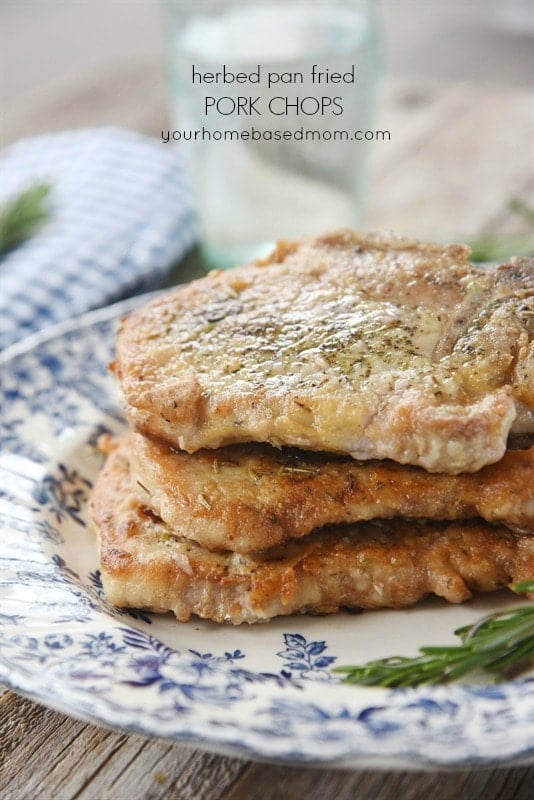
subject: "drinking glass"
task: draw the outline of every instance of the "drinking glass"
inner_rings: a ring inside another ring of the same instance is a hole
[[[377,64],[377,25],[373,0],[252,0],[246,3],[235,0],[167,0],[168,56],[173,130],[162,131],[163,140],[180,148],[190,174],[202,231],[202,250],[209,267],[225,268],[266,254],[275,240],[319,233],[329,229],[359,225],[363,217],[367,160],[376,133],[371,128]]]

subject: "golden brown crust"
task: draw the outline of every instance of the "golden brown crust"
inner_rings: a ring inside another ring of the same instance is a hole
[[[421,469],[388,461],[357,462],[353,459],[292,449],[278,450],[267,445],[238,445],[213,451],[203,450],[192,455],[173,450],[164,444],[133,433],[124,438],[121,445],[131,464],[132,488],[140,502],[153,510],[172,528],[181,528],[185,537],[193,539],[206,548],[251,552],[278,545],[292,538],[300,538],[325,525],[396,517],[450,520],[480,517],[490,522],[498,522],[518,531],[534,533],[534,449],[508,451],[501,461],[478,472],[456,476],[428,473]]]
[[[432,592],[454,603],[468,599],[473,591],[491,591],[534,576],[534,539],[499,526],[492,527],[480,521],[424,524],[405,521],[375,524],[369,523],[329,528],[298,541],[257,554],[247,555],[225,552],[211,552],[182,537],[140,505],[132,493],[128,463],[119,447],[113,449],[97,482],[91,504],[93,524],[98,534],[103,584],[108,599],[116,605],[148,608],[162,613],[171,609],[179,620],[186,621],[193,614],[219,622],[255,622],[298,612],[333,613],[341,607],[372,608],[409,606]]]
[[[222,273],[218,271],[158,299],[122,322],[114,367],[123,388],[129,420],[138,431],[161,438],[188,452],[252,440],[349,454],[358,459],[388,458],[439,472],[475,471],[502,458],[510,431],[534,431],[534,366],[532,362],[533,260],[524,259],[490,271],[469,265],[467,249],[459,246],[440,247],[387,236],[362,236],[347,230],[296,243],[281,243],[269,259]]]

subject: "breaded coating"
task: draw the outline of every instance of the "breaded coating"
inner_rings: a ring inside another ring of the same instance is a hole
[[[159,298],[122,321],[114,367],[124,393],[127,415],[133,428],[189,452],[252,441],[347,454],[358,460],[388,459],[450,474],[476,471],[503,458],[509,433],[534,432],[534,259],[518,259],[492,270],[470,265],[467,247],[425,244],[388,235],[362,235],[344,230],[311,239],[280,243],[269,259],[224,272],[214,272]]]
[[[357,462],[349,457],[291,449],[278,450],[267,445],[254,444],[229,446],[218,450],[202,450],[192,455],[174,450],[164,443],[134,433],[123,436],[120,444],[131,464],[132,488],[139,501],[157,514],[172,528],[182,529],[184,536],[210,549],[228,549],[240,552],[251,552],[281,544],[290,539],[302,537],[325,525],[396,517],[450,520],[478,517],[505,525],[517,531],[534,533],[534,446],[526,450],[509,450],[497,464],[487,466],[478,472],[459,475],[431,474],[419,468],[388,461]]]
[[[281,615],[310,612],[328,614],[345,607],[363,609],[410,606],[431,593],[457,604],[471,597],[471,592],[488,592],[534,576],[534,537],[478,521],[447,523],[421,523],[406,521],[355,524],[327,528],[286,545],[247,555],[223,551],[210,551],[185,538],[181,530],[172,529],[140,503],[132,492],[128,462],[120,448],[114,448],[94,488],[91,507],[93,523],[98,535],[103,586],[108,600],[115,605],[143,608],[159,612],[173,611],[179,621],[187,621],[192,615],[233,624],[260,622]]]

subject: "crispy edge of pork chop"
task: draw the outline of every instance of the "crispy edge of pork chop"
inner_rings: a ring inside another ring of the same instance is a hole
[[[534,538],[480,522],[422,524],[404,521],[376,524],[372,523],[328,528],[299,541],[253,555],[209,551],[186,539],[141,505],[132,492],[128,461],[117,448],[110,455],[96,483],[91,502],[92,521],[98,536],[102,579],[106,597],[114,605],[149,609],[158,612],[172,611],[179,621],[186,621],[194,614],[214,621],[237,624],[265,621],[279,615],[312,612],[322,614],[333,613],[344,607],[364,609],[407,607],[433,593],[455,604],[470,599],[472,592],[488,592],[534,576]]]
[[[119,446],[130,463],[133,491],[140,502],[150,508],[172,528],[183,530],[183,535],[210,549],[226,549],[241,552],[252,552],[275,546],[293,538],[300,538],[326,525],[396,517],[447,520],[480,517],[488,522],[504,524],[515,531],[534,534],[534,448],[508,451],[500,461],[477,472],[456,476],[428,473],[421,469],[388,461],[357,462],[352,459],[291,449],[278,450],[267,445],[237,445],[216,450],[202,450],[192,455],[174,450],[164,443],[151,440],[137,433],[129,433],[117,440],[106,439],[100,443],[105,452]]]
[[[455,473],[474,471],[501,458],[517,417],[520,433],[534,425],[530,404],[534,375],[528,329],[534,261],[524,259],[494,271],[470,265],[467,247],[424,244],[391,236],[363,236],[346,230],[309,240],[279,244],[270,259],[224,272],[215,272],[156,300],[122,321],[113,368],[119,377],[131,426],[189,452],[252,440],[349,454],[358,459],[387,458],[424,467],[430,471]]]

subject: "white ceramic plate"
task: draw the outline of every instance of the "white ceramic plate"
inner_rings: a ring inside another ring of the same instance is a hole
[[[10,349],[3,357],[2,556],[2,601],[1,678],[14,689],[59,710],[97,723],[186,742],[209,750],[289,763],[320,763],[338,766],[425,769],[523,763],[534,757],[534,681],[526,679],[497,686],[450,686],[393,691],[346,686],[331,671],[331,667],[395,654],[415,655],[419,645],[455,643],[454,629],[494,609],[520,602],[502,592],[455,608],[435,599],[407,611],[386,611],[327,617],[288,617],[258,626],[225,627],[198,620],[182,625],[171,617],[113,609],[102,596],[94,538],[87,524],[87,500],[101,460],[94,445],[100,432],[122,430],[124,423],[114,386],[105,368],[112,354],[117,317],[139,303],[139,299],[87,315]]]

